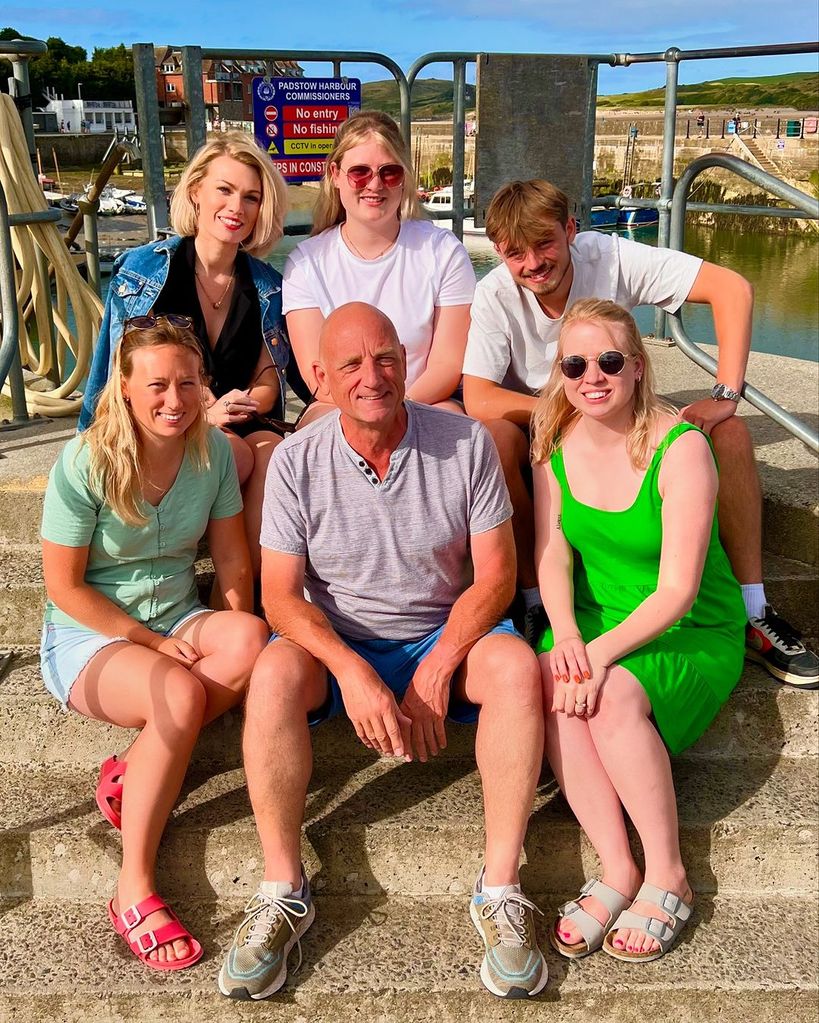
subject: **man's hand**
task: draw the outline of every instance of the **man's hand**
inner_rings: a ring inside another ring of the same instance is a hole
[[[337,677],[346,711],[360,740],[367,746],[387,756],[403,757],[406,761],[411,761],[410,720],[399,710],[394,696],[377,674],[369,665],[363,662],[344,673],[344,678]]]
[[[433,757],[447,745],[444,721],[448,708],[452,671],[437,658],[433,649],[419,664],[401,705],[401,710],[411,721],[412,745],[421,762],[426,762],[430,753]]]
[[[693,403],[682,409],[680,413],[681,420],[691,423],[710,435],[712,429],[735,414],[737,407],[736,403],[727,399],[717,401],[707,398]]]

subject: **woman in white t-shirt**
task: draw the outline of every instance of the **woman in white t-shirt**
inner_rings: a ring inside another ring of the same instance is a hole
[[[460,384],[475,278],[467,252],[451,232],[421,218],[410,155],[394,121],[385,113],[368,111],[355,114],[337,132],[314,215],[313,235],[291,253],[284,270],[283,303],[291,344],[302,375],[317,399],[301,422],[311,421],[333,407],[329,395],[318,393],[313,364],[318,356],[319,335],[324,319],[333,309],[352,301],[368,302],[390,317],[407,352],[407,396],[413,400],[462,410],[459,404],[449,400]]]

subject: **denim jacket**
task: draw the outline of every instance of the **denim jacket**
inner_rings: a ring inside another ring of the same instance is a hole
[[[108,295],[90,370],[78,426],[82,431],[90,424],[99,396],[109,377],[116,345],[122,336],[124,320],[149,314],[167,279],[171,258],[182,240],[178,235],[127,251],[115,261]],[[263,338],[277,371],[282,402],[285,394],[284,372],[289,358],[289,343],[282,313],[281,276],[272,266],[249,256],[250,271],[259,294]]]

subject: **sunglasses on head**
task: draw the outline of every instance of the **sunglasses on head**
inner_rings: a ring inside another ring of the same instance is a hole
[[[349,184],[354,190],[361,190],[377,175],[386,188],[396,188],[403,184],[405,173],[404,167],[399,164],[386,164],[376,169],[363,165],[355,165],[346,169],[345,173]]]
[[[567,356],[561,359],[560,366],[562,374],[569,379],[580,379],[585,373],[589,362],[597,362],[599,368],[606,376],[617,376],[623,371],[627,360],[634,357],[615,350],[602,352],[599,356],[587,359],[579,355]]]
[[[189,329],[193,327],[193,319],[187,315],[175,314],[170,313],[157,316],[151,315],[146,315],[134,317],[126,320],[124,325],[126,330],[131,328],[140,329],[151,329],[157,326],[158,323],[163,320],[170,325],[178,328]]]

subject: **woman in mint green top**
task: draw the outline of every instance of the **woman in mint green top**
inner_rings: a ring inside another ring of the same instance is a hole
[[[738,681],[743,665],[745,612],[740,590],[719,541],[716,517],[717,473],[709,438],[655,398],[649,361],[631,315],[610,301],[586,300],[574,304],[562,326],[557,364],[535,411],[533,450],[536,521],[536,552],[540,589],[551,624],[538,648],[544,681],[547,756],[566,797],[602,861],[602,879],[587,882],[580,897],[563,907],[550,935],[554,948],[568,958],[579,958],[601,947],[613,957],[638,962],[657,958],[671,947],[688,917],[693,897],[680,856],[676,804],[668,754],[684,750],[704,732]],[[626,831],[624,809],[637,829],[645,855],[645,874],[636,867]]]
[[[112,924],[138,958],[153,970],[175,970],[190,966],[202,956],[202,948],[155,893],[155,860],[160,837],[181,785],[194,744],[202,726],[241,700],[256,659],[268,640],[266,625],[252,614],[252,581],[237,474],[228,439],[206,422],[202,397],[203,369],[198,343],[185,317],[143,317],[128,323],[90,429],[65,447],[49,476],[42,527],[44,575],[48,594],[40,663],[47,688],[67,707],[90,718],[141,731],[126,750],[103,763],[95,799],[106,820],[122,831],[123,861],[116,894],[107,907]],[[198,543],[206,535],[227,611],[210,611],[199,603],[194,574]]]

